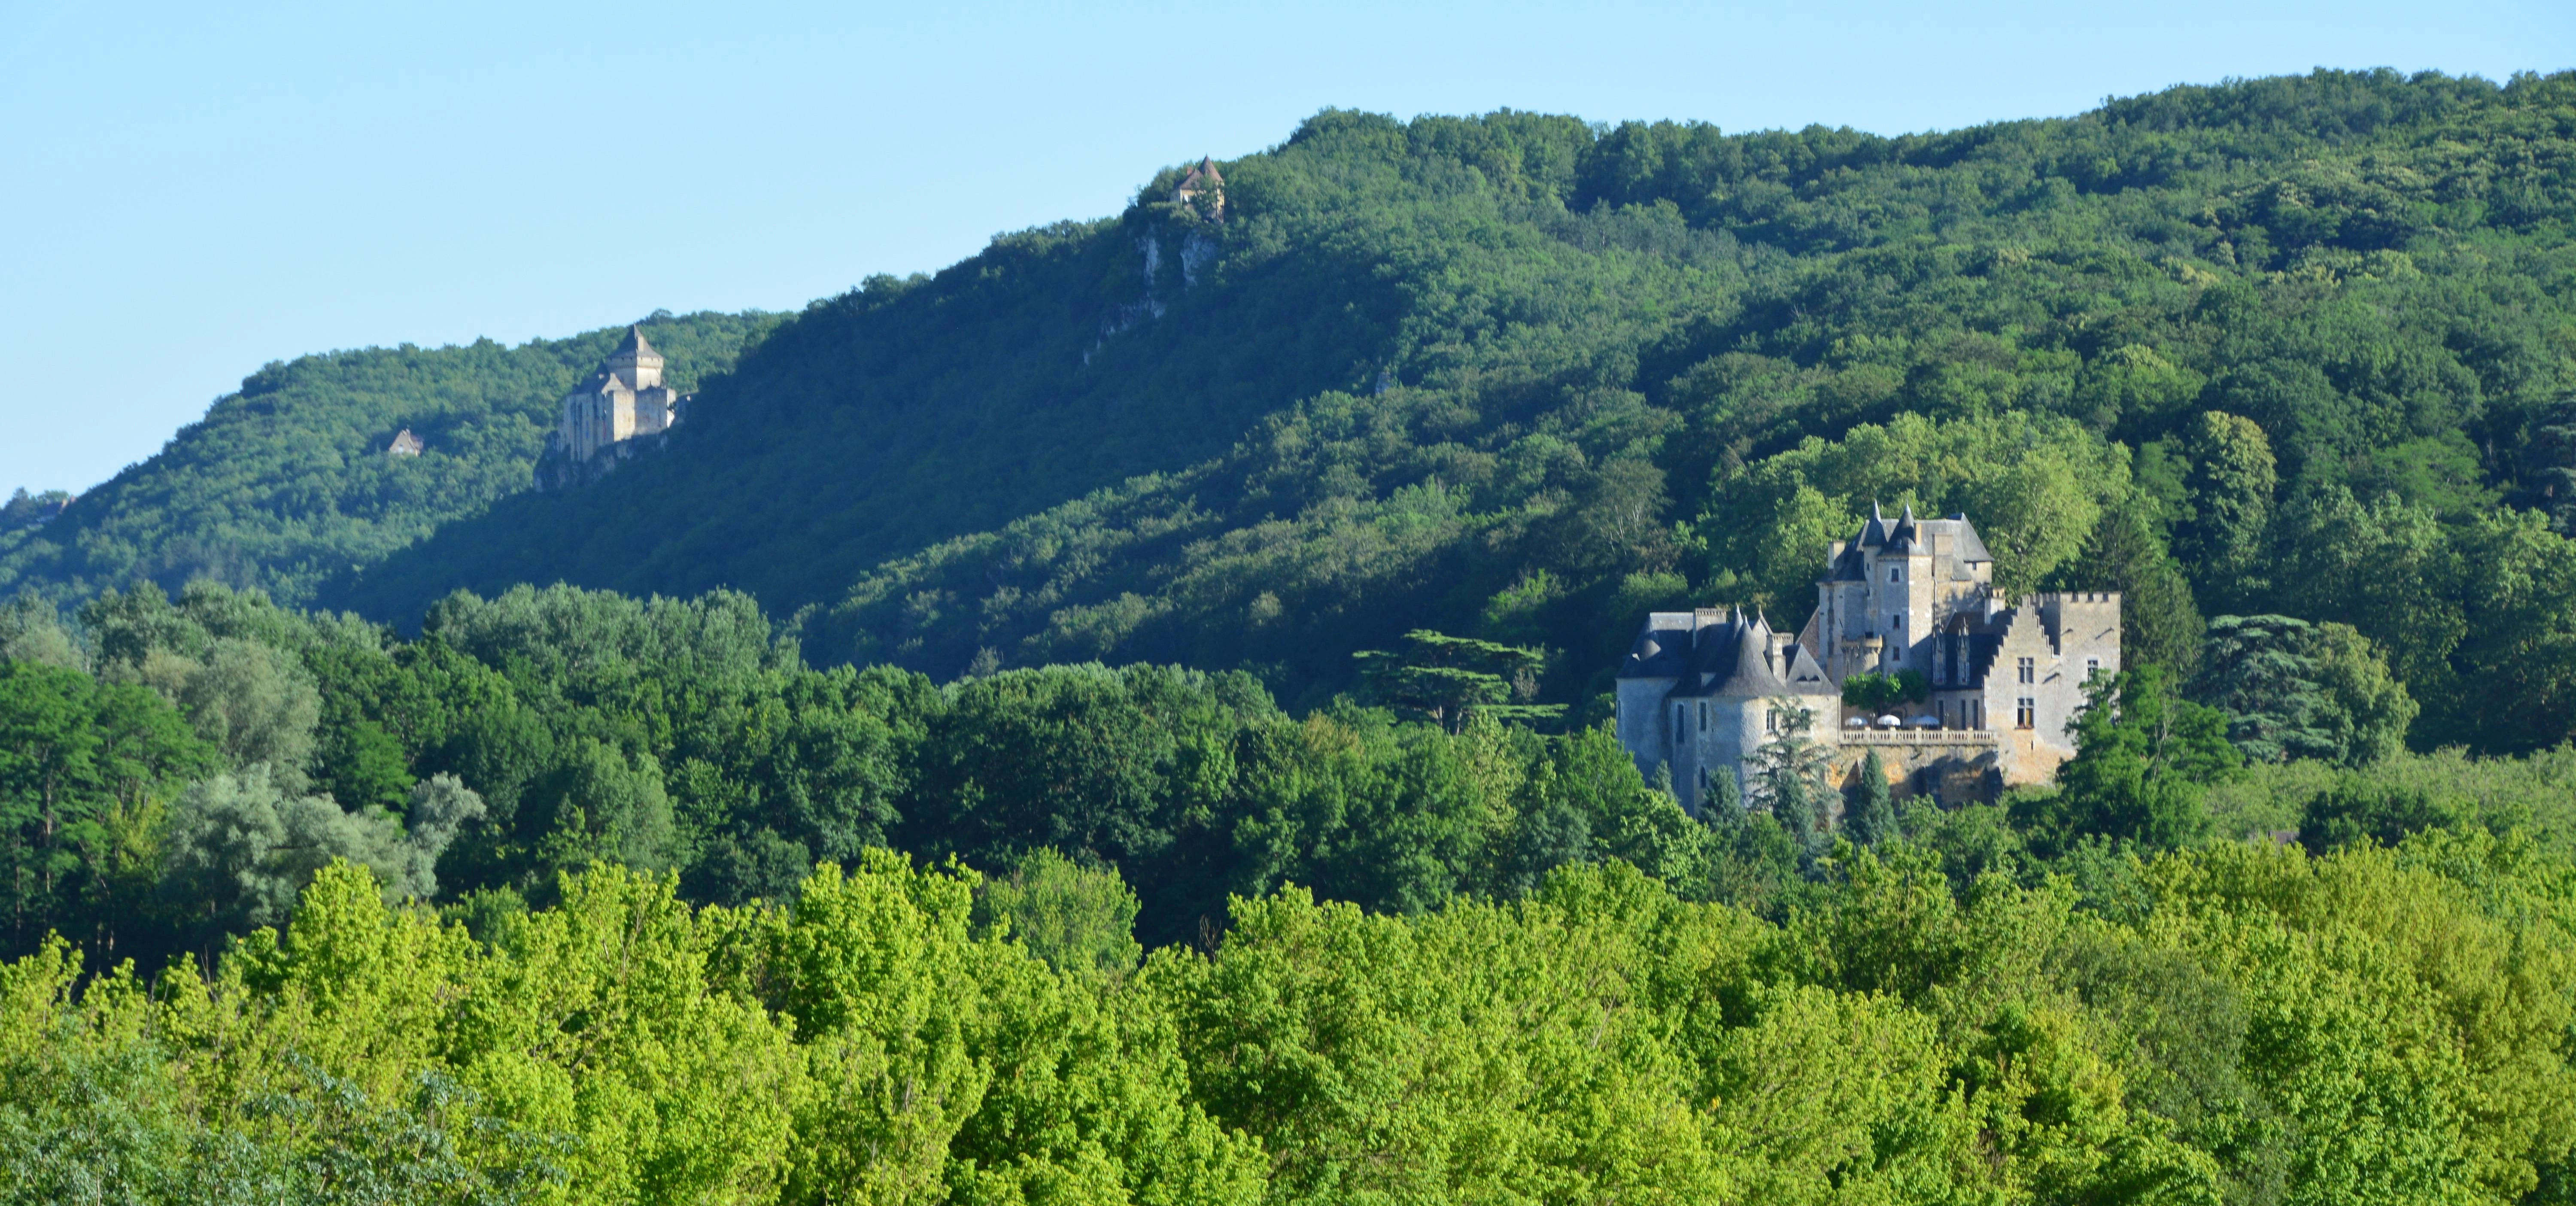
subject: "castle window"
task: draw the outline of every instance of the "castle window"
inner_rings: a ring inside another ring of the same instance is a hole
[[[2099,677],[2101,666],[2100,659],[2088,658],[2086,662],[2086,678],[2088,682]]]
[[[1890,566],[1888,573],[1888,581],[1891,583],[1896,583],[1901,581],[1901,567],[1897,566]]]
[[[2035,698],[2029,697],[2020,697],[2016,704],[2016,727],[2025,730],[2035,728],[2036,720]]]
[[[1778,714],[1777,710],[1765,709],[1765,726],[1766,732],[1778,732]]]
[[[1675,721],[1673,728],[1673,740],[1677,742],[1688,732],[1688,705],[1677,706]]]
[[[2035,657],[2022,657],[2017,660],[2018,682],[2025,684],[2035,683]]]
[[[1707,731],[1709,718],[1708,705],[1703,701],[1698,706],[1698,722],[1699,730],[1703,732]]]

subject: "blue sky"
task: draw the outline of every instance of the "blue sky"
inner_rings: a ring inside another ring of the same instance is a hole
[[[2504,76],[2576,66],[2576,5],[2563,0],[2302,3],[1630,4],[1101,4],[539,3],[127,4],[0,2],[0,486],[84,488],[145,457],[263,362],[336,347],[559,336],[667,309],[792,308],[876,273],[937,269],[1007,229],[1112,213],[1161,165],[1263,149],[1326,105],[1410,115],[1514,107],[1590,117],[1701,119],[1735,130],[1820,123],[1890,133],[2083,111],[2106,96],[2330,65]]]

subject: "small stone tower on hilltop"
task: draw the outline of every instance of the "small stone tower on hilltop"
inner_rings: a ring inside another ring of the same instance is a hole
[[[1223,177],[1210,157],[1203,157],[1201,162],[1189,170],[1176,188],[1173,199],[1177,205],[1190,206],[1201,194],[1210,198],[1207,210],[1209,218],[1221,221],[1224,215],[1225,201]]]
[[[658,437],[680,421],[687,399],[662,383],[665,359],[641,333],[639,326],[631,326],[625,338],[593,374],[561,400],[558,425],[536,470],[539,490],[579,484],[612,470],[616,462],[633,454],[640,437]]]

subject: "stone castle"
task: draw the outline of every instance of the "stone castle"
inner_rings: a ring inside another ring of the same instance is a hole
[[[1815,612],[1794,640],[1736,609],[1650,614],[1618,674],[1616,730],[1647,777],[1666,767],[1683,806],[1696,814],[1716,774],[1744,776],[1755,749],[1780,735],[1795,708],[1812,716],[1811,738],[1835,752],[1835,776],[1847,784],[1869,750],[1877,749],[1899,795],[1929,793],[1946,802],[1993,797],[2003,786],[2046,782],[2074,751],[2066,726],[2086,703],[2085,682],[2120,670],[2120,595],[2079,591],[2028,595],[2008,603],[1993,593],[1991,555],[1965,515],[1918,520],[1909,508],[1892,524],[1876,508],[1854,539],[1830,544]],[[1885,716],[1844,707],[1841,684],[1854,673],[1896,674],[1911,670],[1929,684],[1925,697]]]
[[[535,471],[540,490],[578,485],[597,478],[640,449],[681,421],[688,399],[663,384],[664,357],[653,348],[637,326],[631,326],[625,338],[596,371],[560,401],[559,422]]]

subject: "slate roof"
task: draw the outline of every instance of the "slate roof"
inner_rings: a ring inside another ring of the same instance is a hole
[[[1796,641],[1783,642],[1776,666],[1768,655],[1775,634],[1765,618],[1736,611],[1712,610],[1694,613],[1654,613],[1647,618],[1619,672],[1619,678],[1665,678],[1675,680],[1672,696],[1748,698],[1793,694],[1813,695],[1833,693],[1833,686],[1811,653]]]
[[[1892,554],[1907,555],[1913,553],[1918,542],[1919,533],[1915,517],[1909,504],[1903,510],[1901,519],[1888,537],[1885,552]]]
[[[1842,553],[1830,565],[1826,581],[1835,582],[1856,582],[1865,580],[1864,553],[1857,543],[1846,546]]]
[[[641,333],[640,326],[631,325],[627,336],[610,355],[609,362],[615,363],[623,360],[649,358],[660,360],[661,356]]]
[[[1766,622],[1758,618],[1749,621],[1738,612],[1733,619],[1702,630],[1692,677],[1676,687],[1675,695],[1739,697],[1779,695],[1788,691],[1786,681],[1768,664],[1765,655],[1770,629]]]
[[[1860,533],[1852,543],[1857,547],[1877,547],[1886,543],[1888,536],[1887,525],[1878,503],[1873,501],[1871,518],[1865,522]]]
[[[1646,619],[1618,673],[1619,678],[1679,678],[1687,669],[1691,650],[1693,617],[1691,613],[1653,613]]]
[[[1834,562],[1827,581],[1855,581],[1861,578],[1859,549],[1880,548],[1882,552],[1910,553],[1931,534],[1948,538],[1950,554],[1961,563],[1990,562],[1995,560],[1964,512],[1937,519],[1916,519],[1909,504],[1898,521],[1891,525],[1874,502],[1871,516],[1847,548],[1845,557]]]
[[[1956,543],[1954,555],[1960,560],[1970,562],[1990,562],[1994,559],[1964,512],[1950,515],[1945,522],[1956,523]]]

